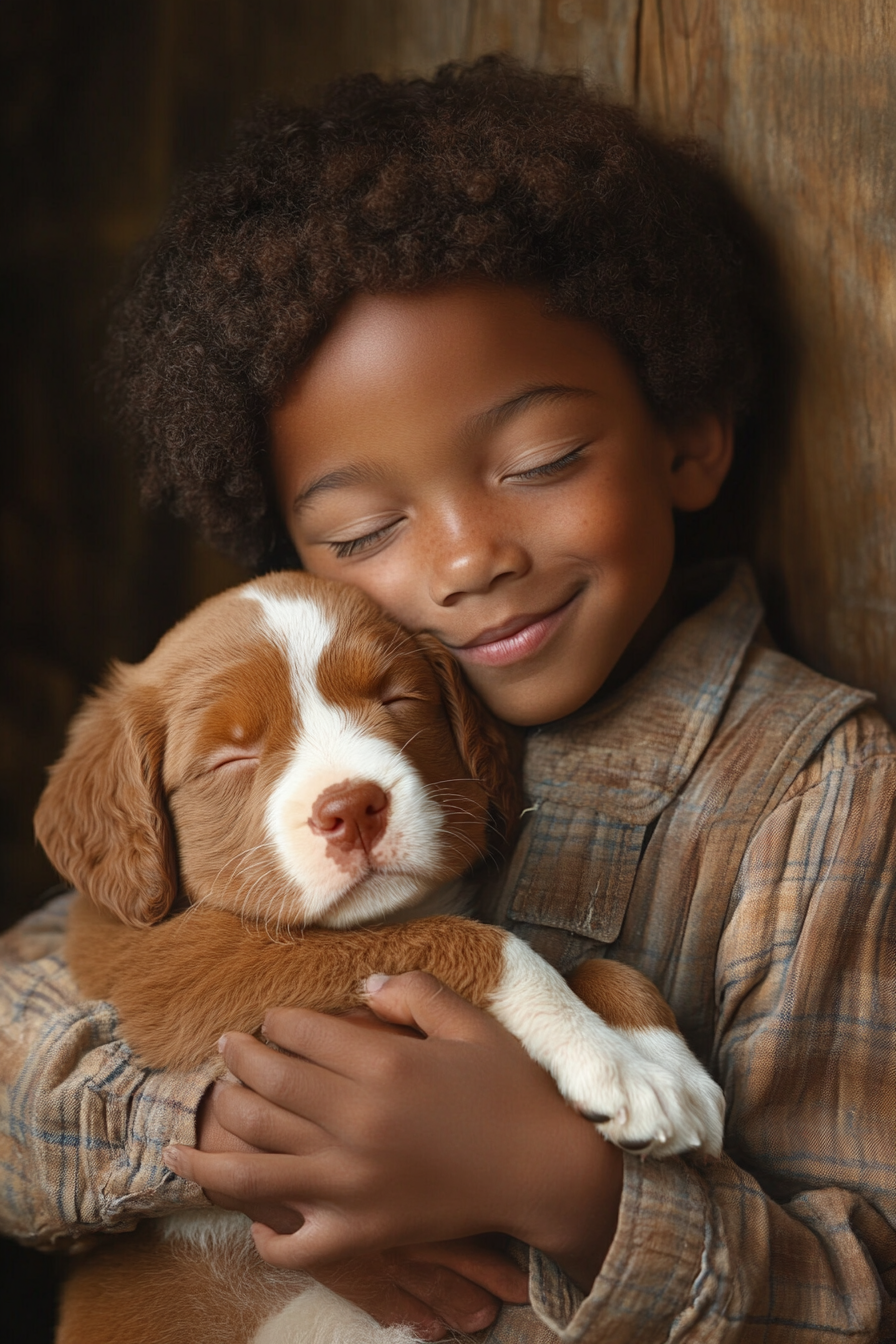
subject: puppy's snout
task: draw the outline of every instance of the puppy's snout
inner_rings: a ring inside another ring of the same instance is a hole
[[[368,853],[385,830],[388,820],[389,800],[384,790],[370,780],[330,786],[322,792],[314,802],[309,822],[311,829],[325,838],[328,845],[334,845],[345,850],[362,849]]]

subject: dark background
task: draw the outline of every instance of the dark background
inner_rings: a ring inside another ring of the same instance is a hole
[[[2,47],[4,216],[2,222],[3,399],[2,596],[3,659],[0,686],[0,793],[2,797],[2,928],[32,906],[56,877],[31,838],[31,818],[47,765],[59,753],[66,724],[86,687],[96,682],[110,657],[139,660],[173,621],[203,597],[244,576],[191,537],[183,526],[159,514],[147,518],[139,508],[128,462],[104,424],[93,388],[107,298],[128,248],[152,229],[176,176],[219,152],[232,120],[265,88],[304,93],[312,82],[341,68],[345,60],[330,6],[191,3],[16,0],[3,8]],[[53,1259],[3,1242],[0,1281],[5,1344],[38,1344],[52,1337],[58,1267]]]
[[[111,657],[138,660],[184,610],[242,575],[163,516],[142,514],[121,448],[103,424],[93,387],[107,295],[132,244],[151,230],[177,176],[220,151],[231,123],[262,92],[304,94],[336,73],[366,69],[430,71],[438,61],[501,48],[548,67],[581,67],[652,121],[707,137],[778,246],[804,352],[788,460],[767,487],[754,555],[784,643],[821,669],[877,690],[887,711],[896,712],[896,403],[891,392],[896,346],[891,313],[896,299],[896,17],[876,0],[821,7],[807,0],[384,0],[7,0],[0,25],[0,136],[5,204],[0,221],[2,293],[2,664],[0,668],[0,923],[6,925],[35,904],[56,878],[31,840],[31,817],[47,765],[58,755],[69,715]],[[52,1333],[54,1262],[7,1244],[2,1295],[4,1340],[40,1344]]]

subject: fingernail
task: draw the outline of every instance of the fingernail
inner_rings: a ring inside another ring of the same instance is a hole
[[[217,1043],[217,1047],[218,1051],[223,1053],[227,1043],[228,1038],[226,1034],[220,1037]]]
[[[472,1334],[491,1325],[496,1318],[494,1307],[488,1306],[464,1318],[462,1322],[462,1327],[466,1333]]]
[[[161,1155],[162,1159],[166,1166],[175,1169],[180,1158],[180,1154],[179,1149],[175,1146],[166,1146],[162,1151]]]
[[[364,982],[364,991],[368,994],[375,994],[381,990],[391,977],[381,974],[375,974],[366,978]]]

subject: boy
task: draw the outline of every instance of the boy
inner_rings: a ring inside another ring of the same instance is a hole
[[[896,1193],[893,1123],[896,743],[863,694],[830,683],[769,649],[748,572],[673,570],[675,515],[710,506],[730,469],[734,422],[759,380],[764,319],[747,237],[727,196],[690,150],[657,145],[623,112],[592,101],[575,83],[489,62],[388,88],[369,78],[337,86],[319,112],[297,109],[262,116],[227,166],[191,184],[146,256],[116,325],[118,398],[144,449],[147,491],[168,499],[221,545],[257,563],[296,563],[362,587],[412,630],[428,629],[454,650],[474,686],[498,716],[529,730],[525,768],[530,805],[507,873],[485,884],[482,911],[511,925],[565,971],[588,956],[609,955],[643,968],[665,993],[690,1041],[727,1088],[728,1153],[718,1161],[645,1162],[605,1145],[490,1019],[418,975],[370,985],[371,1008],[382,1021],[422,1029],[423,1040],[297,1012],[272,1011],[265,1030],[292,1058],[235,1034],[222,1044],[229,1067],[247,1087],[219,1087],[206,1097],[195,1151],[191,1119],[208,1079],[137,1078],[108,1014],[73,1007],[53,1015],[13,1094],[11,1140],[25,1132],[34,1165],[54,1152],[60,1189],[75,1181],[65,1153],[79,1134],[77,1171],[94,1209],[30,1217],[48,1236],[199,1201],[197,1186],[165,1179],[158,1150],[171,1170],[258,1218],[256,1245],[271,1262],[305,1266],[386,1318],[400,1311],[436,1338],[445,1324],[475,1328],[495,1313],[474,1285],[512,1301],[520,1286],[494,1251],[457,1239],[498,1231],[530,1244],[531,1309],[506,1308],[492,1340],[892,1338],[895,1327]],[[71,1117],[73,1059],[108,1115],[126,1114],[124,1133],[101,1135],[112,1159],[97,1161],[95,1120]],[[64,1008],[63,968],[16,973]],[[399,1294],[385,1305],[368,1281],[387,1265]],[[56,1148],[47,1117],[58,1106]]]

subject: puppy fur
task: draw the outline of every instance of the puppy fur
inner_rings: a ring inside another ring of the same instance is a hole
[[[114,1001],[129,1045],[151,1067],[190,1067],[210,1057],[223,1030],[257,1032],[268,1007],[285,1004],[338,1013],[360,1003],[359,986],[368,974],[427,970],[472,1002],[493,1012],[554,1077],[563,1095],[615,1142],[657,1156],[697,1147],[716,1152],[721,1143],[722,1095],[687,1049],[658,991],[632,969],[604,960],[584,964],[569,986],[519,939],[454,913],[464,905],[463,874],[506,842],[520,805],[507,739],[469,690],[447,651],[426,636],[410,636],[356,591],[293,572],[265,577],[212,599],[168,633],[144,664],[116,667],[75,719],[64,756],[52,770],[36,816],[37,835],[59,872],[78,889],[67,947],[73,970],[85,996]],[[255,1257],[244,1218],[214,1210],[154,1221],[77,1259],[64,1295],[58,1344],[144,1343],[394,1344],[399,1337],[301,1275],[270,1270]]]

